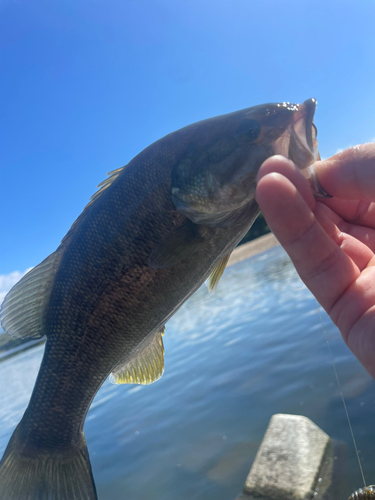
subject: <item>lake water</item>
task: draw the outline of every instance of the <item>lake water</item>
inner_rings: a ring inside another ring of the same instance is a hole
[[[161,380],[150,386],[115,386],[106,381],[94,400],[85,424],[85,431],[99,497],[103,500],[232,500],[241,492],[244,482],[270,419],[274,413],[305,414],[333,438],[346,444],[345,473],[342,478],[347,496],[363,484],[342,403],[337,387],[315,300],[303,285],[283,250],[277,247],[226,269],[215,295],[210,296],[204,285],[167,324],[165,336],[165,373]],[[344,393],[368,484],[375,483],[375,383],[348,350],[326,314],[321,313]],[[39,346],[2,361],[0,365],[0,451],[1,455],[12,432],[26,408],[42,357],[43,346]]]

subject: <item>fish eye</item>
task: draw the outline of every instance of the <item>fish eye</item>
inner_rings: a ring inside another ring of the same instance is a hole
[[[241,135],[245,135],[252,141],[253,141],[258,138],[258,137],[260,133],[260,127],[259,123],[255,120],[249,119],[245,120],[243,120],[239,125],[236,130],[236,135],[241,136]]]

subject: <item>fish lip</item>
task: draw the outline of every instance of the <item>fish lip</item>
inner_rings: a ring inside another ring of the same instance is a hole
[[[314,143],[312,133],[313,121],[316,108],[317,104],[317,101],[314,97],[305,101],[299,106],[298,110],[295,114],[294,119],[294,124],[296,124],[300,119],[304,119],[305,125],[305,138],[307,145],[311,152],[315,151],[314,150]]]
[[[313,151],[314,150],[314,146],[312,134],[312,129],[314,116],[317,104],[317,100],[314,98],[313,98],[306,100],[303,104],[304,107],[305,105],[306,112],[305,123],[306,137],[307,143],[311,150]]]

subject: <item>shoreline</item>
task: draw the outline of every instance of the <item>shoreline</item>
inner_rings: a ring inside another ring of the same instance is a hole
[[[229,260],[227,266],[230,266],[247,259],[253,256],[263,252],[280,244],[273,233],[269,233],[258,238],[254,240],[248,242],[235,248],[232,253]]]

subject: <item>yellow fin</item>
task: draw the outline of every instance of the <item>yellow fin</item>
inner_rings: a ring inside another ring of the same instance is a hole
[[[151,339],[145,339],[146,345],[141,345],[139,350],[132,358],[116,368],[111,374],[110,381],[115,384],[137,384],[148,385],[160,379],[164,371],[164,349],[162,337],[164,334],[164,327],[154,333]]]
[[[229,259],[232,252],[231,252],[221,260],[214,269],[210,275],[207,281],[208,287],[210,292],[212,293],[214,292],[223,273],[225,269]]]

